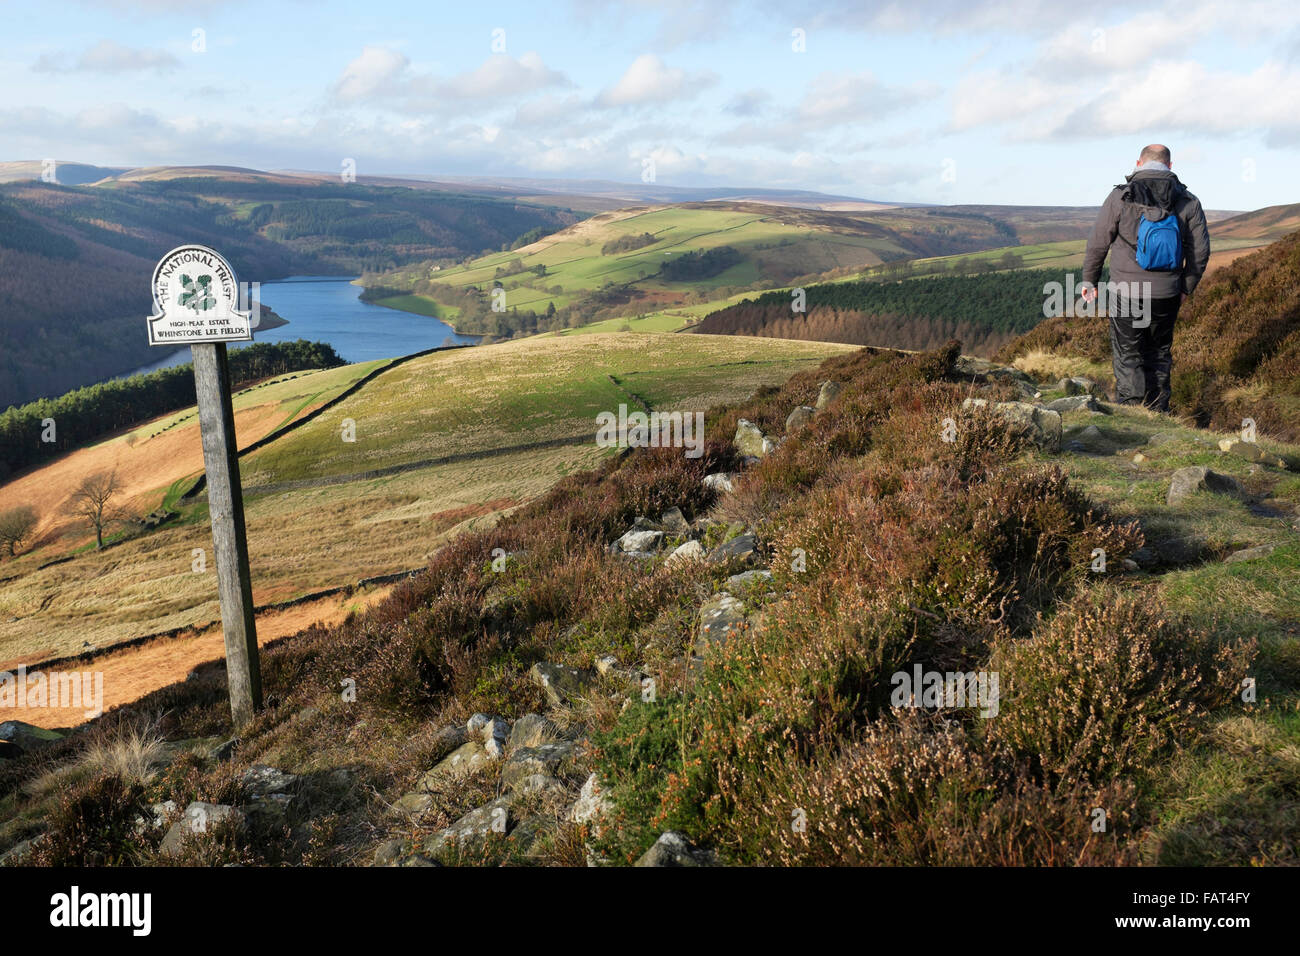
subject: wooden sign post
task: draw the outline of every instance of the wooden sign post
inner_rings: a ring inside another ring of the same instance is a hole
[[[247,725],[262,702],[259,654],[255,625],[226,342],[252,340],[251,314],[238,310],[238,287],[233,270],[219,254],[203,246],[183,246],[165,255],[155,270],[153,281],[154,315],[148,318],[149,345],[191,345],[223,629],[232,717],[237,730]]]

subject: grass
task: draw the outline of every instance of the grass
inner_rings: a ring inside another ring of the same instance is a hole
[[[695,284],[696,290],[708,299],[703,302],[678,302],[660,309],[651,309],[635,317],[603,320],[559,333],[563,335],[583,334],[589,331],[677,331],[713,312],[752,296],[758,276],[750,279],[735,268],[714,281]],[[995,263],[1008,253],[1019,256],[1023,262],[1018,268],[1076,270],[1082,266],[1085,243],[1081,238],[999,247],[943,256],[925,257],[904,256],[920,274],[939,266],[946,270],[987,262]],[[1035,355],[1016,360],[1017,366],[1034,373],[1047,372],[1047,378],[1083,374],[1103,381],[1110,380],[1109,366],[1094,362],[1076,361],[1068,368],[1048,369],[1040,364],[1047,354],[1038,352],[1039,366],[1033,366]],[[853,282],[875,275],[891,276],[889,263],[873,264],[868,262],[846,275],[815,279],[820,282]],[[1216,253],[1258,248],[1265,237],[1252,235],[1245,237],[1214,238],[1213,243]],[[649,291],[670,290],[672,285],[645,279],[636,286]],[[891,263],[903,249],[899,247],[877,247],[878,251]],[[726,295],[710,294],[728,285],[746,285],[747,290]],[[810,262],[802,274],[812,276],[819,271],[835,270],[835,265],[819,270]],[[784,290],[794,285],[766,283],[763,290]],[[877,220],[886,223],[904,214],[888,213]],[[855,264],[852,255],[837,265]],[[1281,237],[1270,233],[1267,240]],[[570,302],[556,302],[557,308]]]
[[[499,279],[511,308],[543,312],[551,303],[559,310],[574,304],[604,285],[625,286],[649,297],[648,311],[655,311],[656,300],[684,306],[687,294],[715,298],[717,289],[765,287],[773,279],[871,265],[908,254],[906,246],[867,216],[856,214],[831,217],[806,211],[749,204],[710,203],[641,208],[602,213],[520,249],[490,254],[460,265],[431,271],[426,266],[402,268],[385,274],[379,282],[390,288],[409,288],[426,280],[436,288],[491,288]],[[715,276],[691,281],[669,281],[658,275],[664,263],[688,252],[725,246],[739,250],[743,260]],[[381,305],[445,317],[431,295],[398,295],[380,301]],[[650,232],[656,242],[634,250],[606,255],[601,250],[609,241]],[[662,319],[632,325],[638,331],[667,331],[680,325]],[[524,270],[497,277],[518,259]],[[600,331],[618,331],[622,324],[601,325]]]
[[[642,334],[617,334],[517,342],[424,357],[403,365],[302,428],[248,457],[240,466],[246,487],[332,475],[344,475],[454,454],[470,454],[528,443],[594,434],[596,414],[617,410],[620,404],[636,405],[630,392],[651,395],[659,409],[704,409],[721,397],[781,381],[797,369],[846,348],[842,346],[729,337],[685,337]],[[355,422],[356,442],[342,442],[343,421]],[[612,379],[635,379],[635,386],[620,387]]]
[[[277,377],[238,391],[232,397],[232,406],[236,411],[270,403],[278,404],[283,413],[279,427],[296,417],[306,408],[327,401],[390,360],[374,360],[366,362],[351,364],[332,369],[305,371]],[[193,406],[154,420],[116,437],[111,440],[131,443],[145,439],[180,426],[197,424],[197,410]]]
[[[1169,765],[1151,799],[1159,806],[1159,821],[1143,841],[1143,856],[1146,863],[1169,866],[1295,865],[1298,861],[1293,835],[1300,829],[1300,811],[1293,796],[1300,787],[1300,714],[1272,709],[1251,715],[1221,717],[1212,723],[1205,744],[1180,752]]]
[[[748,342],[742,339],[608,336],[575,342],[515,343],[419,359],[379,377],[340,407],[241,461],[255,604],[264,605],[378,575],[421,567],[440,544],[465,531],[485,526],[570,474],[596,466],[609,452],[594,445],[596,411],[636,405],[632,392],[646,395],[659,407],[700,407],[745,395],[845,348],[808,343]],[[141,635],[206,623],[219,618],[206,496],[183,506],[178,499],[194,479],[186,476],[155,492],[165,507],[181,509],[181,518],[101,552],[82,545],[75,561],[36,570],[49,553],[29,555],[5,565],[6,574],[18,573],[0,595],[0,661],[79,652],[85,642],[98,648]],[[475,458],[393,475],[318,487],[275,491],[272,483],[361,471],[458,453],[469,455],[566,436],[587,436],[567,445]],[[255,390],[261,399],[280,402],[277,418],[306,407],[359,377],[360,366],[282,380]],[[357,420],[357,445],[342,444],[338,425],[345,416]],[[207,574],[191,570],[196,548],[207,557]],[[241,408],[254,400],[240,392]]]
[[[399,295],[372,300],[375,304],[398,310],[451,321],[459,314],[459,307],[438,303],[430,297],[425,295]]]
[[[569,477],[488,528],[467,530],[431,557],[425,571],[368,612],[267,648],[262,677],[278,704],[257,716],[232,763],[193,762],[151,789],[183,799],[225,793],[245,765],[264,762],[313,777],[306,799],[319,844],[306,850],[288,834],[234,835],[224,850],[250,862],[365,862],[389,835],[417,844],[502,791],[498,764],[460,784],[438,790],[426,815],[396,814],[390,807],[447,753],[442,732],[477,711],[514,718],[549,706],[527,671],[539,660],[585,669],[604,653],[656,679],[656,699],[623,702],[614,676],[547,714],[559,727],[588,738],[589,752],[559,780],[565,806],[592,769],[613,806],[596,829],[569,825],[553,807],[520,802],[520,818],[554,832],[529,855],[513,833],[479,852],[467,847],[447,862],[574,863],[592,852],[616,864],[633,861],[665,828],[677,829],[731,863],[952,865],[1292,862],[1297,842],[1295,544],[1243,566],[1201,563],[1155,573],[1125,571],[1123,561],[1142,541],[1133,518],[1241,541],[1286,535],[1286,519],[1254,515],[1232,500],[1208,498],[1170,509],[1160,493],[1174,467],[1203,460],[1240,475],[1293,520],[1300,506],[1300,485],[1282,471],[1251,475],[1194,430],[1143,411],[1067,418],[1070,433],[1095,420],[1118,446],[1170,431],[1176,440],[1153,447],[1149,471],[1136,470],[1128,456],[1041,452],[1018,441],[991,412],[960,408],[972,386],[950,374],[956,348],[908,355],[851,350],[709,410],[704,458],[648,450]],[[755,533],[773,587],[743,595],[755,612],[731,639],[686,666],[702,603],[733,569],[617,560],[605,547],[638,516],[657,516],[670,506],[709,525],[710,542],[727,537],[737,516]],[[1005,689],[996,718],[900,709],[891,699],[891,673],[912,667],[1001,673]],[[209,669],[112,717],[127,722],[162,710],[168,738],[208,736],[226,729],[220,670]],[[700,484],[703,474],[742,469],[730,437],[742,417],[777,435],[790,408],[811,402],[825,378],[845,386],[837,399],[747,473],[723,508]],[[51,847],[74,846],[84,817],[113,819],[133,791],[97,780],[76,787],[52,812]],[[692,382],[651,369],[619,369],[611,386],[654,396],[710,387],[701,363]],[[112,835],[89,847],[97,859],[151,860],[149,848],[118,847]],[[356,701],[339,699],[340,674],[356,678]],[[1094,807],[1109,811],[1106,834],[1089,828]],[[1244,676],[1260,679],[1254,702],[1239,698]],[[515,555],[500,573],[489,562],[495,547]],[[941,440],[944,418],[957,422],[956,442]],[[1103,575],[1090,565],[1097,547],[1109,555]],[[19,800],[4,812],[33,813],[32,803]],[[989,398],[1008,397],[1010,385],[991,385]],[[327,510],[312,502],[320,526],[332,523]],[[802,568],[786,560],[797,547],[808,559]],[[348,785],[324,783],[346,766]],[[26,779],[17,765],[0,782]]]

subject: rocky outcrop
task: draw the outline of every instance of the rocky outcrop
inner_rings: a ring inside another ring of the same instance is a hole
[[[430,780],[443,776],[469,773],[479,769],[491,761],[492,757],[488,754],[480,740],[469,740],[437,763],[424,776]]]
[[[762,584],[772,580],[772,571],[764,569],[755,569],[733,575],[728,578],[726,584],[729,589],[738,590],[743,588]]]
[[[450,826],[427,837],[422,846],[424,853],[435,858],[453,849],[472,851],[481,848],[484,843],[494,835],[506,835],[514,823],[509,812],[515,799],[513,795],[506,794],[463,815]]]
[[[208,839],[214,831],[231,827],[238,829],[246,825],[245,813],[234,806],[195,801],[189,804],[180,818],[173,823],[164,837],[158,849],[160,855],[173,858],[179,856],[187,842]]]
[[[299,783],[299,778],[296,774],[287,773],[271,766],[261,765],[253,765],[244,771],[240,779],[245,793],[252,797],[259,797],[279,793],[286,793],[296,789]]]
[[[825,408],[843,391],[843,384],[833,381],[827,381],[820,384],[818,396],[815,403],[815,409],[819,411]]]
[[[1114,452],[1114,446],[1095,425],[1089,425],[1073,436],[1067,444],[1066,449],[1073,452],[1097,455],[1108,455]]]
[[[1221,452],[1252,462],[1278,468],[1287,468],[1287,462],[1278,456],[1266,451],[1254,442],[1247,442],[1231,439],[1223,439],[1218,442],[1218,446]]]
[[[635,867],[691,867],[716,865],[716,858],[711,852],[692,846],[684,835],[676,831],[666,831],[656,841],[635,863]]]
[[[530,676],[534,682],[543,689],[551,706],[564,706],[576,699],[590,695],[594,681],[594,676],[591,672],[548,662],[541,662],[531,667]]]
[[[701,481],[703,487],[720,495],[729,494],[734,491],[734,483],[738,475],[732,472],[707,474]]]
[[[177,804],[171,799],[162,802],[151,804],[148,809],[148,816],[138,815],[133,819],[134,829],[137,834],[141,834],[151,830],[158,830],[168,826],[168,821],[174,817],[177,811]]]
[[[506,789],[513,790],[528,782],[530,778],[541,777],[543,787],[547,781],[559,777],[562,766],[571,763],[579,751],[574,741],[558,740],[552,742],[522,748],[512,753],[502,766],[502,784]],[[534,790],[539,788],[538,783],[534,781],[525,789]]]
[[[663,532],[655,530],[644,530],[632,529],[625,533],[616,543],[619,550],[625,553],[649,553],[657,550],[664,536]]]
[[[691,527],[680,508],[674,507],[666,510],[661,516],[660,525],[667,534],[676,535],[685,535],[690,533]]]
[[[665,560],[665,566],[671,566],[681,563],[693,561],[702,561],[705,557],[705,551],[702,544],[697,540],[690,540],[677,547]]]
[[[571,822],[579,824],[596,824],[599,818],[612,812],[613,804],[600,788],[597,774],[591,773],[583,785],[577,800],[566,815]]]
[[[1197,492],[1206,491],[1217,494],[1239,497],[1243,493],[1240,483],[1233,477],[1220,474],[1202,466],[1190,466],[1179,469],[1173,474],[1167,496],[1167,503],[1171,506],[1176,505]]]
[[[67,736],[66,732],[38,727],[20,720],[11,720],[0,723],[0,741],[16,748],[21,754],[29,754],[62,740]]]
[[[1072,412],[1085,411],[1102,414],[1110,414],[1109,410],[1091,395],[1085,394],[1060,398],[1048,403],[1043,408],[1063,414]]]
[[[560,729],[546,717],[535,713],[527,713],[516,720],[510,731],[507,744],[508,751],[513,752],[526,747],[532,747],[561,737]]]
[[[1059,451],[1062,433],[1062,422],[1060,413],[1026,402],[1001,402],[991,403],[984,399],[968,398],[963,401],[963,408],[989,408],[1007,422],[1013,432],[1023,437],[1037,447],[1049,452]]]
[[[733,442],[738,452],[743,456],[749,458],[761,459],[775,449],[779,442],[764,435],[758,426],[747,420],[742,418],[738,423]]]
[[[1224,559],[1225,563],[1237,563],[1254,560],[1268,556],[1276,550],[1276,544],[1266,544],[1246,548],[1233,552]]]
[[[710,551],[707,557],[707,562],[715,564],[724,564],[732,562],[749,562],[757,557],[757,540],[755,535],[751,533],[743,533],[731,538]]]
[[[726,592],[720,592],[704,603],[700,608],[697,636],[693,646],[694,653],[701,656],[713,645],[725,641],[740,629],[745,624],[745,606],[741,601]]]
[[[1095,381],[1084,376],[1077,376],[1061,379],[1057,384],[1057,389],[1063,392],[1066,396],[1089,395],[1095,395],[1099,386]]]
[[[785,429],[786,433],[792,433],[806,426],[811,420],[815,412],[815,408],[808,406],[798,406],[788,415],[785,424]]]

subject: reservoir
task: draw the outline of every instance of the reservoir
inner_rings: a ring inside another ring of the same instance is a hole
[[[303,339],[328,343],[348,363],[395,357],[445,345],[477,343],[479,336],[461,335],[437,318],[399,311],[360,301],[361,286],[351,285],[353,277],[298,276],[260,283],[261,303],[289,322],[277,328],[254,331],[254,342],[281,342]],[[190,349],[183,348],[129,374],[138,374],[190,362]],[[244,343],[231,343],[230,349],[238,349]]]

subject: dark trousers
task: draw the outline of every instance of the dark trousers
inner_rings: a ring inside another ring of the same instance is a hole
[[[1115,382],[1115,402],[1122,404],[1142,404],[1162,412],[1169,411],[1170,380],[1174,328],[1182,297],[1177,296],[1149,299],[1149,325],[1145,325],[1147,319],[1139,314],[1138,303],[1131,303],[1121,298],[1117,315],[1110,317],[1110,332]]]

